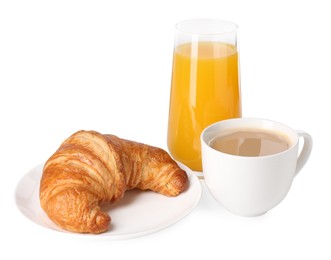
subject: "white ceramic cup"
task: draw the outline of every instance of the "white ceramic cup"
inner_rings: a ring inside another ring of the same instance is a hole
[[[209,126],[202,132],[201,136],[202,158],[203,172],[208,189],[215,199],[225,207],[229,211],[235,214],[243,216],[257,216],[263,214],[281,202],[288,192],[291,186],[293,179],[306,163],[310,155],[313,143],[311,136],[303,131],[296,131],[283,124],[269,120],[252,118],[236,118],[218,122]],[[210,147],[211,140],[225,131],[240,130],[249,128],[270,130],[275,132],[279,132],[286,135],[291,143],[289,148],[282,152],[270,155],[252,157],[232,155],[221,152]],[[300,154],[298,155],[300,137],[304,142]]]

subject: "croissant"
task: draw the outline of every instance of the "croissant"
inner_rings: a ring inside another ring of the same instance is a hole
[[[52,221],[65,230],[82,233],[100,233],[105,231],[110,227],[111,217],[100,209],[100,203],[112,203],[121,199],[126,190],[137,188],[143,190],[151,190],[169,196],[176,196],[185,190],[188,185],[188,178],[185,172],[179,168],[175,161],[162,149],[127,140],[121,139],[113,135],[103,135],[95,131],[78,131],[63,142],[59,148],[47,161],[43,169],[43,173],[40,183],[40,190],[39,194],[41,207]]]

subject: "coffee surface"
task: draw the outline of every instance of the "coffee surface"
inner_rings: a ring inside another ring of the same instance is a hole
[[[241,130],[230,132],[225,134],[221,134],[213,139],[209,144],[211,147],[224,153],[235,155],[244,156],[248,156],[253,157],[270,155],[282,152],[286,150],[290,147],[290,142],[288,137],[281,133],[274,132],[260,129],[251,129],[247,130]]]

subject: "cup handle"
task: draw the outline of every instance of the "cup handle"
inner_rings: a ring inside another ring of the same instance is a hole
[[[303,131],[299,130],[296,131],[300,139],[301,136],[304,139],[304,143],[301,151],[298,157],[297,162],[295,177],[297,175],[306,163],[311,154],[313,143],[312,137],[307,133]]]

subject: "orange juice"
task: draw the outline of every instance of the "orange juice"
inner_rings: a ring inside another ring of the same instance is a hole
[[[238,67],[238,55],[236,47],[230,44],[215,42],[193,42],[177,46],[174,51],[173,64],[168,130],[168,148],[174,159],[182,163],[196,171],[202,171],[200,145],[200,134],[205,127],[215,122],[225,119],[241,116],[241,106]]]

